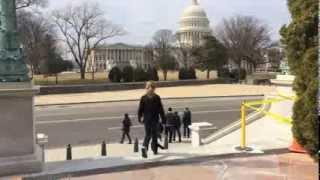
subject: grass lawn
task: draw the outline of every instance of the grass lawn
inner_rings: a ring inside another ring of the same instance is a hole
[[[88,84],[101,84],[109,82],[108,78],[107,77],[107,72],[99,72],[95,73],[94,78],[93,80],[92,73],[87,73],[86,75],[86,79],[82,80],[80,78],[80,73],[72,72],[68,72],[66,73],[62,73],[58,75],[58,84],[63,85],[67,85]],[[56,77],[54,76],[47,77],[43,75],[34,75],[33,80],[34,84],[37,85],[55,85],[56,83]],[[178,72],[176,71],[171,71],[173,72],[168,72],[168,75],[167,80],[173,81],[174,80],[178,80]],[[202,80],[206,80],[206,72],[196,71],[198,79]],[[216,79],[217,75],[216,76],[216,72],[211,72],[211,79]],[[163,75],[164,74],[160,71],[158,72],[160,80],[164,80]]]

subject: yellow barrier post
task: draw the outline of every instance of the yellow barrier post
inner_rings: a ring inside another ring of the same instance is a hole
[[[235,148],[237,151],[245,152],[254,150],[251,148],[246,146],[246,103],[245,101],[241,103],[241,111],[240,109],[241,113],[241,141],[240,146]]]
[[[241,130],[242,128],[241,133],[242,131],[241,140],[241,149],[245,149],[246,147],[246,114],[245,103],[244,101],[241,105]]]

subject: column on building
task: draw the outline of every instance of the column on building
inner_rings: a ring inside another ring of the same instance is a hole
[[[115,60],[114,51],[113,49],[108,50],[110,51],[110,60],[109,64],[110,70],[112,68]]]
[[[120,53],[119,49],[116,49],[117,53],[117,57],[118,61],[117,61],[119,65],[121,62],[120,55],[121,51]]]
[[[126,61],[127,65],[130,65],[129,60],[129,49],[126,49]]]

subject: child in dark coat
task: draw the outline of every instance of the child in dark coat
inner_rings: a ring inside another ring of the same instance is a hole
[[[125,136],[127,136],[129,140],[129,144],[133,143],[132,142],[130,135],[130,129],[132,125],[131,120],[132,119],[130,119],[128,114],[125,114],[124,120],[122,122],[123,126],[122,131],[123,131],[122,138],[120,142],[122,145],[124,142]]]

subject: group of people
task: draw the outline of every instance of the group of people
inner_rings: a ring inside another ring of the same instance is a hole
[[[148,81],[146,85],[146,95],[142,96],[139,104],[138,113],[138,121],[143,124],[144,124],[145,136],[143,143],[143,146],[141,150],[143,158],[147,158],[147,152],[151,140],[151,148],[154,154],[158,154],[158,147],[163,148],[158,142],[158,138],[161,139],[163,131],[168,138],[170,143],[176,139],[176,133],[181,143],[181,125],[183,125],[183,136],[186,138],[190,138],[190,131],[189,127],[191,124],[191,113],[188,107],[183,113],[182,122],[178,112],[173,112],[173,108],[168,108],[168,112],[165,114],[160,96],[155,93],[156,86],[152,81]],[[123,143],[125,136],[127,136],[130,144],[132,143],[130,135],[130,128],[132,124],[128,114],[125,114],[124,120],[122,121],[123,125],[123,133],[122,138],[120,142]]]
[[[191,124],[191,113],[189,109],[190,108],[186,108],[183,114],[182,123],[181,122],[181,118],[178,112],[174,112],[173,114],[173,110],[170,106],[170,108],[168,108],[168,113],[166,114],[165,133],[169,138],[169,143],[172,143],[172,141],[176,141],[176,135],[178,135],[178,141],[181,142],[181,126],[183,123],[183,134],[184,138],[190,138],[190,131],[189,127]]]

